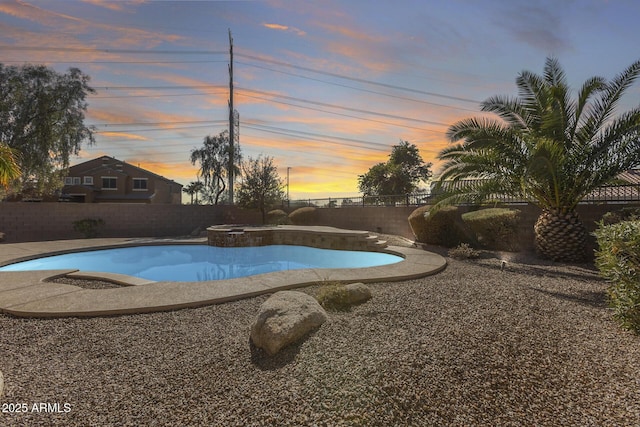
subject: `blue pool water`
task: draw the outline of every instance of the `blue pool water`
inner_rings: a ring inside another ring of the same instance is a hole
[[[401,257],[385,253],[320,249],[303,246],[279,245],[251,247],[226,248],[204,245],[164,245],[160,246],[144,246],[99,250],[52,256],[16,263],[0,268],[0,271],[20,271],[66,269],[77,269],[83,271],[118,273],[155,281],[199,281],[228,279],[278,271],[314,268],[359,268],[392,264],[402,261]]]

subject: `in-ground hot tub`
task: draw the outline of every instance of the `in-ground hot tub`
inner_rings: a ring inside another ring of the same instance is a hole
[[[323,226],[296,226],[290,225],[264,226],[217,225],[207,228],[208,244],[213,246],[230,247],[264,246],[269,245],[291,245],[308,246],[317,248],[341,250],[372,251],[382,251],[386,246],[386,242],[381,241],[375,236],[366,231],[341,229]]]

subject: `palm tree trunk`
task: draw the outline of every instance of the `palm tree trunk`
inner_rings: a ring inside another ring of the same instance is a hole
[[[563,212],[559,209],[545,209],[539,217],[534,226],[536,251],[542,256],[557,261],[567,261],[572,262],[583,261],[585,258],[585,247],[587,235],[586,229],[576,211],[572,209],[567,212]]]

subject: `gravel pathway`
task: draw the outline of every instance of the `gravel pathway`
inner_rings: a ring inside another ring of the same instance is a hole
[[[612,320],[603,295],[607,285],[589,267],[508,262],[502,272],[494,253],[475,261],[451,261],[445,272],[415,281],[371,284],[374,299],[347,312],[331,313],[329,321],[305,341],[270,358],[249,345],[249,328],[265,296],[214,306],[170,312],[101,318],[23,319],[0,315],[0,366],[5,382],[0,425],[7,426],[178,426],[425,426],[438,425],[560,426],[640,425],[640,338],[619,329]],[[16,405],[26,403],[27,413],[15,413]],[[305,293],[317,292],[318,286],[304,289]]]

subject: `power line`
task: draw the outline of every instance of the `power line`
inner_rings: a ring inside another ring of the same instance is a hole
[[[361,140],[314,133],[311,132],[297,131],[249,122],[244,122],[244,127],[264,132],[272,133],[318,141],[349,146],[357,148],[379,151],[385,151],[389,149],[389,146],[385,144]],[[383,147],[385,149],[358,145],[351,145],[347,142],[353,142],[361,144],[371,145]],[[337,140],[337,141],[329,141],[332,139]],[[338,141],[344,141],[346,142],[336,142]]]
[[[111,133],[125,133],[157,131],[169,131],[189,129],[204,128],[210,128],[210,125],[200,125],[196,126],[175,127],[167,128],[156,128],[146,129],[124,130],[114,130],[94,131],[98,134]],[[226,123],[226,121],[221,121],[221,123]],[[216,122],[206,122],[209,123],[218,123]]]
[[[354,108],[338,105],[309,100],[277,94],[269,92],[251,89],[239,88],[239,90],[252,92],[266,95],[274,97],[282,98],[299,102],[310,103],[312,104],[326,107],[339,109],[378,116],[403,120],[428,124],[448,127],[449,125],[445,123],[431,121],[400,116],[384,113],[376,112],[368,110]]]
[[[373,81],[339,74],[296,65],[280,61],[270,59],[262,58],[256,56],[240,53],[236,53],[238,56],[257,61],[272,63],[278,65],[330,76],[357,82],[374,85],[387,88],[421,94],[453,100],[472,103],[476,104],[480,104],[480,101],[467,98],[453,96],[410,88]]]
[[[287,105],[299,108],[307,109],[320,112],[346,117],[367,121],[384,124],[405,128],[414,129],[423,131],[428,132],[440,133],[444,134],[446,132],[415,127],[413,126],[389,122],[373,119],[361,117],[356,116],[347,114],[334,112],[311,107],[307,106],[303,106],[291,103],[283,102],[261,97],[244,94],[240,93],[241,96],[267,100],[275,103]]]
[[[217,89],[226,88],[226,86],[220,85],[167,85],[165,86],[92,86],[93,89],[106,90],[116,90],[120,91],[129,90],[170,90],[195,89],[208,89],[215,88]]]
[[[27,46],[14,46],[0,45],[0,50],[38,51],[51,52],[63,52],[86,53],[93,53],[97,52],[106,53],[135,54],[158,54],[181,55],[206,55],[225,54],[228,52],[222,51],[214,51],[202,50],[198,51],[180,50],[144,50],[122,49],[81,48],[61,47],[49,47]]]
[[[226,63],[226,61],[210,60],[179,61],[51,61],[47,60],[46,63],[57,64],[65,64],[69,63],[76,64],[179,64],[202,63]],[[1,61],[4,63],[27,63],[30,61],[21,61],[12,60],[8,61]]]
[[[158,126],[162,125],[183,124],[192,124],[207,123],[211,124],[226,123],[222,120],[217,121],[205,120],[199,120],[197,121],[183,121],[161,122],[142,122],[120,123],[103,123],[93,124],[93,126],[107,127],[112,126]]]
[[[118,95],[110,96],[91,96],[91,99],[105,99],[128,98],[148,98],[171,97],[175,97],[198,96],[203,96],[224,94],[228,92],[208,92],[206,93],[201,93],[179,94],[166,94],[144,95],[124,95],[116,96]]]
[[[355,90],[363,92],[375,94],[392,98],[418,103],[440,107],[473,112],[477,112],[477,109],[472,109],[436,103],[418,99],[386,93],[338,83],[302,75],[274,69],[254,64],[247,63],[239,61],[235,61],[237,63],[263,69],[306,79],[323,83]]]

